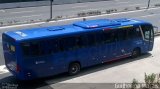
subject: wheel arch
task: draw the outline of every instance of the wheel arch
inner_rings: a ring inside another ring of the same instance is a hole
[[[73,61],[69,63],[68,68],[71,64],[76,63],[78,63],[80,66],[81,69],[81,62],[79,61]]]
[[[140,52],[141,54],[141,47],[136,47],[132,50],[138,49]]]

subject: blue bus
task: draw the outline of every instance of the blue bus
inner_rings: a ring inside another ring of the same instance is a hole
[[[139,56],[140,54],[145,53],[152,50],[154,42],[154,36],[153,27],[151,23],[139,20],[126,18],[119,19],[105,19],[91,20],[75,22],[73,24],[58,26],[45,27],[30,29],[25,29],[21,30],[4,32],[2,35],[3,48],[5,61],[5,64],[8,70],[20,80],[29,80],[55,75],[62,73],[67,72],[71,75],[74,75],[80,72],[81,69],[86,67],[111,61],[116,60],[123,58],[130,57],[130,56],[134,58]]]

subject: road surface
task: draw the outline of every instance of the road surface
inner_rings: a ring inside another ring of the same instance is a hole
[[[77,14],[80,13],[85,12],[85,13],[93,11],[97,11],[97,10],[102,12],[102,13],[107,11],[105,10],[117,9],[118,13],[120,11],[137,10],[134,8],[138,7],[141,9],[143,9],[147,7],[148,0],[111,0],[107,1],[92,2],[82,3],[71,4],[57,5],[53,5],[53,19],[60,18],[60,19],[64,19],[68,18],[77,17]],[[17,24],[33,22],[38,21],[42,21],[46,20],[50,18],[50,6],[38,6],[40,7],[35,7],[17,8],[0,10],[0,26],[6,25]],[[160,1],[158,0],[151,0],[151,2],[150,7],[154,7],[156,5],[160,5]]]

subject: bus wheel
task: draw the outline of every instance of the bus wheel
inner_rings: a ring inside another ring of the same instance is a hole
[[[71,63],[69,67],[69,70],[68,71],[69,75],[76,75],[79,71],[80,73],[80,64],[78,63]]]
[[[135,48],[132,52],[132,58],[136,58],[136,57],[140,56],[141,53],[139,48]]]

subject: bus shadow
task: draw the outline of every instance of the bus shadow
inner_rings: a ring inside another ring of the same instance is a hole
[[[0,83],[5,83],[18,85],[18,89],[30,89],[41,88],[39,87],[47,89],[54,89],[51,87],[47,85],[50,85],[55,84],[61,82],[71,79],[82,76],[88,74],[100,71],[114,67],[120,65],[135,61],[140,60],[144,58],[150,57],[152,55],[149,53],[145,54],[144,54],[137,58],[131,59],[133,58],[126,58],[118,60],[111,62],[106,63],[97,65],[90,67],[82,69],[80,73],[76,75],[72,76],[68,76],[67,73],[65,73],[58,75],[48,77],[44,78],[36,79],[38,80],[24,81],[20,81],[16,80],[16,78],[15,77],[10,75],[10,76],[3,78],[0,80]]]
[[[52,87],[48,86],[50,84],[45,83],[45,81],[41,79],[34,80],[30,81],[22,81],[18,80],[13,76],[12,75],[7,77],[6,77],[2,79],[0,79],[0,89],[38,89],[36,88],[43,89],[54,89]]]
[[[58,75],[45,78],[44,77],[44,81],[47,81],[48,84],[53,84],[65,81],[66,80],[67,80],[78,77],[88,74],[100,71],[114,67],[120,65],[135,61],[139,60],[143,60],[141,59],[146,58],[152,56],[152,54],[148,53],[144,54],[143,53],[140,57],[136,58],[132,58],[130,57],[117,60],[111,62],[103,63],[105,64],[100,64],[86,68],[82,69],[80,73],[76,75],[72,76],[68,76],[66,73]]]

